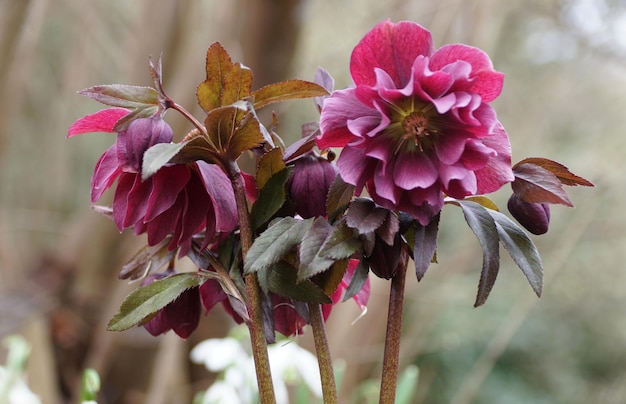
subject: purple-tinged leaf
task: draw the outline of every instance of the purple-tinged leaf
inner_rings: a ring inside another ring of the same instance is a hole
[[[320,67],[318,67],[315,76],[314,82],[320,85],[330,94],[334,89],[334,79],[327,70]],[[314,98],[314,101],[319,111],[321,112],[323,105],[323,103],[327,96],[319,96]]]
[[[503,245],[518,267],[521,269],[535,293],[540,297],[542,292],[543,280],[543,268],[540,256],[536,247],[528,235],[507,216],[499,212],[488,210],[488,212],[493,218],[497,227],[500,241]]]
[[[315,137],[320,134],[318,128],[297,141],[293,143],[285,150],[283,160],[287,163],[292,162],[298,158],[310,152],[315,146]]]
[[[557,177],[563,185],[574,186],[580,185],[583,186],[594,186],[591,182],[570,172],[568,168],[562,164],[545,158],[532,157],[524,159],[512,167],[514,171],[519,165],[528,163],[537,165],[549,171]]]
[[[330,186],[326,201],[326,210],[330,219],[336,218],[338,216],[347,208],[354,195],[355,190],[355,186],[347,183],[338,175]]]
[[[274,214],[282,207],[286,200],[287,196],[285,186],[291,172],[291,168],[285,168],[271,177],[260,191],[257,199],[253,205],[251,211],[251,217],[253,229],[256,230],[271,219]]]
[[[382,239],[386,244],[391,245],[394,243],[395,237],[398,232],[400,228],[400,222],[398,217],[396,213],[388,210],[387,218],[383,221],[382,225],[375,230],[376,235]]]
[[[321,288],[327,296],[332,297],[332,296],[339,286],[346,272],[349,260],[347,259],[341,259],[336,261],[326,270],[314,276],[311,281]]]
[[[478,239],[483,251],[483,264],[478,289],[477,295],[474,307],[477,307],[485,303],[492,289],[497,277],[500,265],[499,248],[499,232],[494,219],[491,213],[494,212],[472,201],[459,200],[454,203],[461,207],[467,223]]]
[[[337,260],[349,258],[358,250],[361,245],[356,233],[353,229],[343,224],[338,225],[328,237],[321,249],[319,255],[326,258]]]
[[[291,217],[285,217],[272,222],[266,230],[255,239],[247,254],[245,259],[244,270],[244,274],[251,274],[268,267],[278,262],[293,248],[301,242],[306,232],[313,222],[313,219],[303,220],[298,220]]]
[[[257,110],[272,103],[290,100],[323,96],[328,95],[328,91],[318,84],[302,80],[289,80],[271,84],[254,91],[252,95],[254,98],[254,108]]]
[[[149,319],[157,312],[173,301],[186,290],[201,285],[207,278],[197,273],[181,273],[164,279],[155,281],[145,286],[139,288],[129,294],[122,303],[120,310],[110,321],[107,327],[108,331],[123,331],[137,325],[141,324]]]
[[[416,274],[418,281],[421,281],[434,257],[436,251],[439,220],[441,214],[437,214],[426,227],[422,225],[417,221],[414,221],[414,240],[413,257],[415,264]]]
[[[524,163],[516,166],[513,171],[516,178],[511,185],[514,192],[522,201],[533,203],[544,203],[561,204],[572,207],[573,205],[564,189],[560,180],[552,173],[546,169],[538,165],[530,163]]]
[[[357,295],[363,288],[368,278],[369,270],[368,266],[364,264],[363,260],[360,260],[353,273],[351,277],[350,282],[346,290],[342,301],[344,302],[353,297]],[[358,304],[361,306],[361,303]]]
[[[311,277],[328,269],[334,262],[334,260],[318,255],[326,240],[333,230],[333,228],[323,217],[319,217],[314,220],[312,225],[305,234],[299,248],[299,257],[300,265],[297,278],[300,281]]]
[[[138,108],[139,109],[159,105],[158,91],[151,87],[136,86],[116,84],[110,85],[98,85],[80,91],[79,94],[86,96],[106,105],[123,108],[132,109]]]
[[[388,216],[388,210],[377,206],[372,200],[365,198],[357,198],[349,205],[346,217],[346,224],[350,227],[357,230],[360,234],[364,234],[373,232],[380,227]]]

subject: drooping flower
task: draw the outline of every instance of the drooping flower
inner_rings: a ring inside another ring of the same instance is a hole
[[[94,203],[117,181],[113,202],[113,220],[120,231],[133,227],[135,234],[147,233],[149,246],[155,245],[171,235],[170,250],[180,247],[182,256],[189,251],[192,236],[205,231],[205,243],[209,243],[216,233],[229,233],[237,227],[236,205],[230,182],[224,173],[217,166],[200,161],[182,165],[165,165],[149,178],[142,180],[141,167],[144,152],[150,147],[158,143],[166,143],[172,140],[172,129],[159,116],[150,118],[142,118],[132,121],[126,130],[119,133],[116,142],[101,156],[96,165],[91,184],[91,198]],[[69,128],[68,137],[94,131],[113,132],[116,122],[129,112],[121,108],[109,108],[79,119]]]
[[[370,31],[353,50],[349,66],[355,87],[334,92],[324,102],[320,121],[321,135],[315,140],[320,148],[343,147],[337,163],[340,174],[345,182],[356,186],[357,196],[365,188],[376,203],[384,207],[409,213],[423,225],[427,225],[443,206],[444,194],[459,199],[467,196],[492,192],[514,179],[511,167],[509,138],[490,104],[500,93],[504,75],[494,70],[488,55],[476,48],[459,44],[447,45],[435,51],[430,33],[418,24],[406,21],[397,23],[385,21]]]
[[[326,215],[326,197],[331,184],[337,175],[337,169],[335,165],[326,159],[312,152],[310,152],[305,155],[297,159],[294,163],[294,168],[288,182],[289,197],[296,204],[296,212],[303,218],[307,218]]]

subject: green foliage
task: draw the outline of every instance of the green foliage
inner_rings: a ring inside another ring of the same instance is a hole
[[[178,297],[181,293],[190,288],[200,286],[210,274],[206,273],[193,272],[195,273],[181,273],[159,280],[153,282],[145,286],[139,288],[129,294],[122,303],[120,310],[110,321],[107,327],[108,331],[122,331],[143,323],[153,317],[156,313]]]

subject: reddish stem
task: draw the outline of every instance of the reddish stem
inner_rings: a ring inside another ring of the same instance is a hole
[[[403,248],[398,268],[391,281],[390,294],[385,345],[379,401],[382,404],[392,404],[395,402],[398,374],[402,321],[403,301],[407,266],[408,262],[408,256]]]
[[[327,340],[321,305],[314,303],[308,303],[309,313],[309,318],[313,333],[315,347],[322,385],[323,399],[325,404],[334,404],[338,403],[337,391],[335,381],[331,356]]]

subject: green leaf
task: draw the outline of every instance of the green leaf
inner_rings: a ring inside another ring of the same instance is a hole
[[[310,280],[297,281],[297,269],[284,261],[281,261],[272,267],[268,274],[268,290],[279,295],[299,301],[323,304],[328,304],[332,303],[330,297],[325,294],[323,290]]]
[[[329,95],[328,91],[319,85],[315,83],[302,80],[289,80],[271,84],[254,91],[252,95],[254,98],[254,108],[259,109],[272,103],[295,99],[308,98]]]
[[[157,90],[151,87],[136,86],[116,84],[110,85],[98,85],[80,91],[79,94],[86,96],[106,105],[117,107],[133,109],[136,108],[142,108],[159,105],[158,93]]]
[[[252,225],[254,230],[258,229],[265,223],[269,221],[273,216],[283,205],[287,196],[285,187],[292,168],[285,168],[274,175],[269,179],[263,188],[259,191],[259,195],[252,207],[251,213]]]
[[[142,180],[145,180],[153,175],[182,150],[185,145],[184,143],[158,143],[149,148],[144,154],[142,168]]]
[[[352,256],[359,248],[361,244],[357,237],[355,230],[348,227],[344,224],[341,224],[333,230],[333,231],[329,236],[321,249],[319,255],[326,258],[330,258],[336,260],[348,258]]]
[[[157,312],[173,301],[182,293],[186,290],[201,285],[206,279],[206,277],[197,273],[181,273],[159,280],[155,281],[145,286],[139,288],[129,294],[122,303],[120,310],[111,320],[107,326],[107,330],[112,331],[123,331],[146,321]]]
[[[417,221],[414,221],[413,248],[413,257],[415,264],[416,274],[418,281],[421,281],[434,257],[436,251],[437,243],[438,227],[440,218],[440,214],[437,214],[426,227],[422,225]]]
[[[499,213],[486,208],[479,204],[471,201],[459,200],[458,204],[462,209],[467,223],[478,239],[483,251],[483,264],[478,289],[476,300],[474,306],[477,307],[485,303],[492,289],[498,275],[500,262],[499,251],[499,232],[492,213]]]
[[[169,162],[175,164],[186,164],[195,161],[203,161],[216,164],[221,164],[221,160],[217,154],[214,148],[205,137],[201,135],[196,136],[191,138],[182,143],[183,147],[176,155],[171,158]]]
[[[272,222],[268,228],[255,239],[246,256],[244,266],[244,273],[247,275],[266,268],[278,262],[293,248],[302,241],[304,234],[313,223],[313,219],[302,220],[298,220],[291,217],[285,217]]]
[[[336,291],[346,272],[349,259],[342,259],[336,261],[325,271],[318,274],[310,280],[320,287],[327,296],[331,296]]]
[[[505,215],[499,212],[488,210],[488,212],[493,218],[497,227],[499,237],[501,242],[516,264],[520,268],[527,279],[534,292],[540,297],[542,292],[543,280],[543,268],[540,256],[536,247],[530,238],[518,225]]]
[[[273,176],[287,167],[283,160],[282,150],[279,148],[275,148],[270,150],[261,156],[257,165],[256,174],[256,179],[257,187],[259,190],[263,188],[272,176]]]
[[[305,234],[299,248],[299,258],[300,264],[298,272],[298,281],[309,278],[328,269],[336,261],[319,255],[320,251],[330,233],[332,232],[333,228],[323,217],[319,217],[314,220],[312,225]]]
[[[353,297],[360,292],[368,278],[369,271],[369,267],[361,259],[356,268],[348,286],[345,292],[343,299],[344,302]]]
[[[196,92],[197,98],[200,106],[207,112],[222,106],[222,95],[226,82],[226,77],[233,68],[233,64],[230,57],[227,52],[217,41],[209,47],[206,57],[206,80],[199,85]]]
[[[114,132],[120,132],[126,130],[132,121],[141,118],[147,118],[152,117],[157,114],[159,110],[159,106],[148,106],[134,109],[134,110],[120,119],[115,125],[113,129]]]
[[[326,204],[327,212],[331,221],[338,216],[345,210],[352,200],[353,196],[354,196],[355,186],[344,182],[340,175],[338,175],[333,181],[329,189],[326,200]]]

